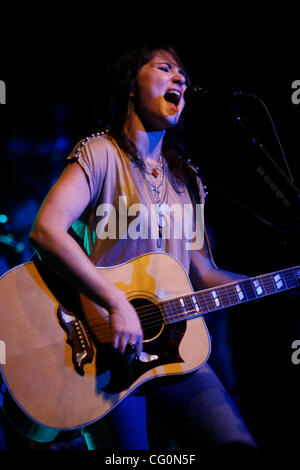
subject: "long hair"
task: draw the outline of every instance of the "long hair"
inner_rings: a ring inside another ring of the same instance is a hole
[[[131,51],[120,58],[109,67],[106,75],[105,92],[103,107],[103,112],[98,122],[102,130],[106,130],[111,137],[115,140],[122,150],[126,152],[134,163],[143,170],[144,168],[144,162],[139,156],[138,152],[134,144],[127,136],[124,131],[124,124],[127,117],[130,95],[135,88],[139,74],[141,68],[152,59],[157,52],[166,52],[171,55],[180,68],[182,69],[186,77],[187,85],[191,83],[186,68],[178,54],[171,45],[148,44]],[[175,178],[176,183],[182,183],[186,184],[190,177],[191,168],[187,161],[187,150],[183,142],[183,116],[181,115],[177,125],[166,130],[165,136],[163,142],[162,150],[171,171]]]

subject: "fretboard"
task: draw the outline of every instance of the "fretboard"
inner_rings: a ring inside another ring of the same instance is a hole
[[[229,307],[283,291],[295,288],[299,286],[300,274],[300,266],[286,269],[279,271],[250,278],[240,280],[220,286],[203,290],[182,296],[163,301],[159,303],[162,314],[166,323],[172,323],[196,317],[210,312]]]

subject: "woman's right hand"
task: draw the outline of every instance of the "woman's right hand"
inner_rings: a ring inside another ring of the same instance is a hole
[[[143,332],[140,320],[136,311],[129,301],[127,300],[125,296],[122,296],[110,306],[110,322],[113,340],[113,347],[124,353],[127,345],[135,345],[135,352],[138,356],[142,351]]]

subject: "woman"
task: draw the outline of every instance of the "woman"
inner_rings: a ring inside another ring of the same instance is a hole
[[[186,70],[176,52],[170,47],[147,46],[132,52],[121,58],[111,71],[106,124],[109,128],[106,132],[81,141],[68,158],[69,163],[43,203],[29,237],[45,262],[92,300],[106,307],[110,313],[110,322],[114,347],[124,354],[127,345],[135,345],[135,354],[140,355],[143,345],[143,331],[137,313],[122,291],[105,278],[94,266],[110,266],[124,262],[144,253],[163,251],[176,257],[190,275],[196,289],[224,284],[243,277],[217,268],[212,259],[207,238],[195,250],[186,244],[194,233],[195,214],[188,221],[190,225],[181,239],[176,237],[174,218],[167,210],[173,204],[182,207],[204,201],[203,187],[193,168],[182,158],[182,147],[178,138],[184,104],[184,93],[189,83]],[[226,392],[209,366],[205,365],[196,372],[177,377],[156,379],[149,382],[126,398],[104,418],[83,430],[89,448],[148,449],[147,414],[168,432],[172,432],[177,444],[184,448],[219,448],[236,443],[255,449],[255,443]],[[114,208],[113,215],[121,215],[120,201],[128,207],[138,203],[147,208],[153,206],[160,209],[154,217],[151,210],[140,220],[139,235],[135,224],[135,236],[128,236],[129,222],[125,229],[117,216],[117,226],[108,218],[99,224],[99,215],[104,216],[103,207]],[[147,216],[154,224],[153,235],[146,223]]]

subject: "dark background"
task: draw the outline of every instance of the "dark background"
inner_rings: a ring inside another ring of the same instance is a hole
[[[110,62],[137,45],[155,38],[170,42],[183,58],[193,82],[208,88],[208,92],[187,105],[185,112],[186,130],[185,137],[191,159],[198,166],[208,193],[206,204],[206,219],[217,266],[249,275],[255,275],[299,264],[299,203],[295,191],[282,173],[289,174],[270,119],[272,117],[296,187],[300,187],[299,140],[300,106],[292,103],[292,83],[298,76],[287,72],[282,79],[282,52],[277,49],[275,43],[244,44],[240,37],[224,45],[224,36],[200,35],[205,18],[191,27],[187,22],[180,25],[167,16],[161,18],[147,10],[129,19],[103,9],[73,11],[73,16],[48,8],[40,12],[39,21],[21,6],[11,12],[9,27],[4,32],[5,47],[0,78],[6,82],[7,104],[0,107],[1,208],[0,213],[7,216],[0,224],[0,272],[4,273],[11,267],[31,259],[32,253],[27,241],[28,233],[41,201],[61,171],[65,158],[77,141],[94,132],[105,70]],[[299,293],[297,289],[214,314],[206,318],[212,337],[211,362],[236,402],[259,445],[269,451],[294,451],[299,437],[299,367],[291,362],[292,342],[300,338]],[[3,449],[34,445],[17,437],[3,418]],[[256,145],[234,117],[236,112],[255,139]],[[287,208],[276,194],[278,188],[292,204]],[[266,182],[258,172],[262,167],[269,178]],[[256,146],[262,142],[266,153]],[[242,91],[244,95],[234,96],[235,91]],[[148,20],[146,28],[144,21],[146,15]]]

